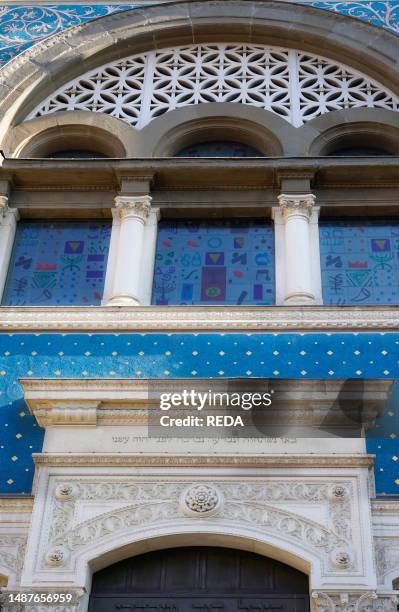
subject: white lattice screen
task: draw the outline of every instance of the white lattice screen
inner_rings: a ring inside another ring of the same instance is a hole
[[[31,113],[31,118],[59,111],[83,110],[111,114],[140,129],[153,119],[171,110],[189,105],[213,102],[227,102],[251,105],[273,112],[297,127],[318,115],[338,109],[362,107],[377,107],[397,111],[399,107],[398,97],[381,85],[349,67],[335,63],[331,60],[294,50],[243,44],[203,44],[149,52],[109,63],[75,79],[62,87]]]

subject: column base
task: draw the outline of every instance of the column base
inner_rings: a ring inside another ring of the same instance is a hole
[[[106,306],[141,306],[140,301],[132,296],[126,295],[118,295],[111,297],[106,304]]]
[[[284,299],[283,305],[316,305],[316,300],[314,294],[304,292],[298,293],[293,294],[289,295]]]

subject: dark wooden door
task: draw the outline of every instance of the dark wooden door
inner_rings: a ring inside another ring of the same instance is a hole
[[[256,554],[232,549],[212,547],[183,547],[163,550],[140,555],[115,564],[94,574],[89,608],[89,612],[114,612],[118,611],[135,612],[309,612],[308,579],[306,575],[284,564]]]

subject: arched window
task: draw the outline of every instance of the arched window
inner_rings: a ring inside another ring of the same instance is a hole
[[[201,142],[182,148],[176,155],[176,157],[216,157],[220,158],[227,157],[233,158],[244,157],[264,157],[264,154],[259,151],[255,148],[249,145],[235,141],[223,140],[215,140],[213,141]]]
[[[104,158],[108,158],[109,156],[101,152],[93,150],[87,149],[60,149],[47,154],[45,157],[55,159],[83,159]]]
[[[376,147],[364,145],[352,146],[348,146],[339,146],[335,149],[333,149],[327,154],[330,156],[380,156],[389,156],[393,153],[381,147]]]

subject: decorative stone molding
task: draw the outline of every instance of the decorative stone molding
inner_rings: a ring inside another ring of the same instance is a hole
[[[41,427],[74,425],[79,426],[95,426],[97,423],[97,412],[98,402],[90,402],[78,402],[79,406],[64,406],[60,405],[56,406],[50,404],[46,407],[40,407],[35,414],[37,420]]]
[[[14,534],[10,535],[0,534],[0,565],[10,570],[10,572],[15,573],[19,576],[23,566],[26,546],[27,535],[20,535]]]
[[[347,566],[336,567],[330,561],[331,554],[338,550],[344,550],[354,539],[352,508],[349,498],[332,502],[330,498],[330,484],[327,480],[297,479],[282,477],[262,483],[243,481],[220,480],[216,483],[202,482],[187,485],[187,480],[176,479],[167,481],[154,479],[136,479],[129,477],[101,478],[97,477],[86,478],[73,477],[69,484],[79,488],[79,495],[64,501],[49,499],[46,511],[46,527],[43,533],[41,545],[46,552],[38,571],[62,566],[66,572],[76,562],[76,558],[94,544],[98,546],[103,539],[118,538],[122,532],[128,533],[164,523],[191,519],[216,520],[222,524],[251,526],[308,550],[320,559],[324,573],[338,576],[347,572]],[[294,503],[300,508],[325,507],[329,521],[322,524],[292,509]],[[78,520],[75,508],[78,501],[80,508],[93,506],[97,508],[95,516],[90,511],[88,519]],[[65,488],[65,482],[56,479],[53,486],[55,491]],[[112,510],[100,511],[99,502],[109,508],[109,504],[116,504]],[[343,482],[348,491],[353,487],[350,480]],[[357,569],[354,562],[351,569]]]
[[[274,331],[278,332],[290,330],[313,331],[317,330],[328,331],[397,331],[399,324],[399,312],[389,307],[331,307],[309,306],[305,308],[297,307],[232,307],[228,309],[209,306],[205,308],[169,306],[127,307],[121,308],[109,307],[4,307],[0,308],[0,331],[6,332],[31,331],[37,332],[46,331],[143,331],[171,332],[176,331]]]
[[[148,195],[144,195],[142,196],[117,196],[115,199],[115,206],[119,213],[120,220],[122,221],[127,218],[133,218],[139,220],[144,224],[148,218],[151,208],[152,197]]]
[[[260,467],[277,468],[286,467],[342,468],[351,468],[355,467],[370,468],[374,465],[374,456],[361,454],[333,455],[299,454],[281,455],[276,456],[255,454],[246,456],[233,454],[227,455],[218,454],[214,456],[202,455],[156,455],[148,454],[144,455],[110,454],[77,454],[33,453],[33,458],[36,465],[41,466],[66,467],[165,467],[232,467],[237,468]]]
[[[397,535],[397,531],[399,523],[399,520],[398,523],[392,525],[392,533],[382,536],[375,537],[375,552],[377,571],[380,583],[382,584],[386,581],[386,577],[391,575],[392,573],[396,573],[396,578],[399,578],[399,536]]]
[[[175,392],[177,382],[172,379],[67,379],[29,379],[20,379],[27,405],[42,427],[59,426],[129,425],[136,426],[149,425],[159,412],[159,395],[164,392]],[[290,428],[295,428],[304,435],[309,431],[313,433],[319,428],[318,435],[323,438],[336,428],[355,437],[359,436],[359,419],[363,427],[368,427],[383,411],[391,393],[392,381],[368,379],[349,381],[340,380],[276,379],[273,383],[273,401],[262,421],[259,416],[256,426],[265,433],[275,430],[280,437],[289,436]],[[209,383],[205,380],[179,379],[178,384],[181,389],[194,389],[208,393]],[[243,393],[257,385],[253,382],[235,384],[235,392]],[[227,390],[228,379],[219,383],[219,390]],[[204,406],[204,414],[214,409]],[[298,405],[299,396],[302,404]]]
[[[223,504],[223,498],[217,487],[207,484],[196,484],[194,485],[190,485],[182,494],[180,501],[180,506],[183,513],[188,516],[196,518],[204,518],[217,515],[221,509]]]
[[[373,610],[377,612],[397,612],[399,604],[399,599],[398,595],[392,594],[378,594],[377,598],[374,602]]]
[[[329,592],[319,591],[314,591],[311,596],[312,602],[312,612],[371,612],[378,609],[376,606],[377,596],[374,591],[369,591],[361,593],[357,592],[333,591]]]

